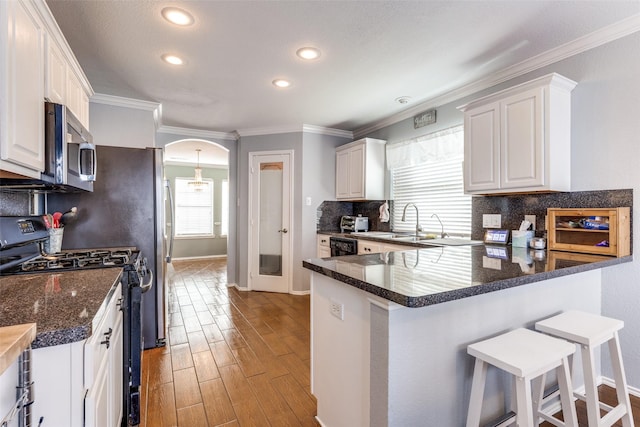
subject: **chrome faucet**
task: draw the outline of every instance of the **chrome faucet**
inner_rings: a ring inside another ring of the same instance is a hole
[[[413,203],[407,203],[404,208],[403,210],[403,214],[401,220],[402,222],[406,221],[406,211],[408,206],[413,205],[416,211],[416,237],[418,237],[420,231],[421,233],[422,229],[422,228],[419,223],[419,214],[418,207]]]
[[[444,238],[448,236],[448,234],[444,232],[444,229],[443,224],[438,215],[434,213],[435,214],[432,214],[431,218],[436,217],[441,226],[441,238]]]

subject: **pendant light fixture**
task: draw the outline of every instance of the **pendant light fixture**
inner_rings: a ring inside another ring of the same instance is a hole
[[[197,165],[194,170],[194,179],[188,182],[188,186],[196,191],[201,191],[208,187],[208,182],[203,181],[202,176],[202,169],[199,164],[199,156],[201,149],[196,149],[197,155]]]

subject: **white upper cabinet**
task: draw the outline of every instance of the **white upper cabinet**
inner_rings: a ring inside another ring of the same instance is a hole
[[[73,105],[71,109],[88,128],[88,100],[93,93],[91,88],[46,4],[43,0],[0,1],[0,170],[11,173],[3,175],[11,177],[13,173],[38,179],[44,168],[44,99],[68,105],[71,97]]]
[[[1,33],[0,61],[0,169],[25,176],[37,177],[44,168],[44,108],[43,104],[44,92],[44,44],[45,32],[44,25],[31,1],[17,0],[15,1],[0,1],[0,29]]]
[[[365,138],[336,148],[336,199],[341,200],[379,200],[384,198],[384,177],[385,141],[371,138]]]
[[[89,98],[93,93],[88,81],[62,34],[58,32],[49,31],[47,34],[45,64],[45,98],[49,101],[66,105],[71,112],[78,118],[85,128],[89,129]]]
[[[459,108],[464,112],[465,152],[464,170],[465,192],[471,194],[491,194],[517,192],[552,191],[570,191],[571,125],[571,92],[576,83],[560,75],[554,73],[474,101]]]
[[[49,101],[61,104],[64,104],[67,97],[67,64],[63,54],[62,50],[54,40],[48,37],[47,44],[45,87],[45,96]]]

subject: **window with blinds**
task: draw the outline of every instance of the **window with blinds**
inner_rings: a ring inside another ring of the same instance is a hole
[[[221,201],[221,206],[222,210],[221,215],[221,236],[228,236],[229,220],[229,184],[228,180],[222,180]]]
[[[202,189],[196,189],[188,184],[194,178],[175,178],[175,185],[176,192],[175,203],[175,212],[176,218],[175,222],[176,232],[176,236],[186,237],[187,236],[214,236],[213,221],[213,180],[209,179],[202,179],[208,184]]]
[[[416,210],[412,205],[406,208],[406,221],[401,221],[405,205],[413,202],[419,210],[419,220],[424,232],[440,235],[442,229],[451,236],[471,236],[471,196],[464,194],[463,183],[463,127],[459,126],[454,128],[428,135],[388,147],[388,161],[391,179],[391,196],[394,202],[391,226],[394,231],[416,232]]]

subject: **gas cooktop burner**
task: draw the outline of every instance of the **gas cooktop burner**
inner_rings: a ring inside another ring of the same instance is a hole
[[[116,267],[128,264],[134,259],[137,254],[136,250],[129,248],[119,249],[99,249],[68,251],[50,255],[41,256],[21,264],[19,272],[43,272],[57,270],[70,270],[96,268]]]

